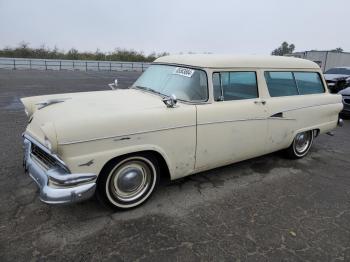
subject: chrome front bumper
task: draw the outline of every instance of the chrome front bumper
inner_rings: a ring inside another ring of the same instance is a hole
[[[24,138],[24,161],[23,163],[25,170],[32,178],[36,182],[40,189],[40,200],[49,204],[62,204],[78,202],[85,200],[93,196],[96,188],[96,181],[97,175],[88,173],[78,174],[71,174],[67,168],[62,167],[62,165],[58,165],[52,168],[48,169],[41,165],[39,160],[32,154],[32,145],[33,141],[30,137],[26,136]],[[43,146],[38,143],[34,144],[45,150]]]

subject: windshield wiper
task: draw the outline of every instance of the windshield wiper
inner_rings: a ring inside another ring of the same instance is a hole
[[[148,87],[140,86],[132,86],[134,87],[142,90],[149,91],[149,92],[157,94],[163,96],[161,97],[165,96],[164,94],[160,93],[160,92]]]

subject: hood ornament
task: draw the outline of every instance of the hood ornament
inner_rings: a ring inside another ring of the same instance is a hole
[[[173,108],[176,107],[177,101],[177,99],[175,95],[173,94],[172,94],[169,96],[162,99],[164,100],[162,100],[165,105],[169,108]]]
[[[48,106],[66,101],[67,100],[71,98],[63,98],[61,99],[51,99],[41,102],[40,102],[35,105],[38,105],[38,110],[39,110]]]

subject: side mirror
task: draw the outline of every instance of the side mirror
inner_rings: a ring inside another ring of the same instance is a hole
[[[175,107],[177,103],[177,99],[175,95],[173,94],[171,95],[168,97],[167,97],[162,100],[165,105],[169,108],[173,108]]]
[[[108,84],[111,89],[113,90],[117,88],[118,86],[118,79],[116,79],[115,78],[114,83],[112,83]]]

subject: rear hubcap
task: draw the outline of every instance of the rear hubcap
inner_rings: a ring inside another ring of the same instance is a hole
[[[311,137],[312,133],[310,132],[304,132],[297,135],[295,139],[295,149],[297,152],[298,153],[304,153],[308,149],[311,142]]]

